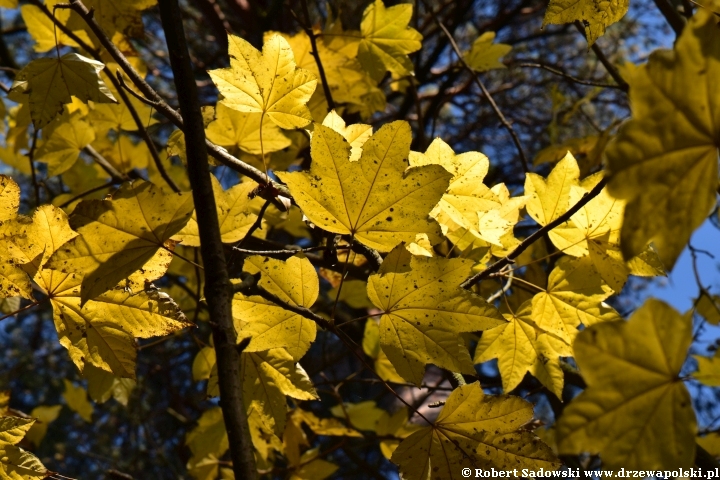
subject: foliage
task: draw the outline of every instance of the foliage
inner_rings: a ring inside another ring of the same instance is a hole
[[[670,470],[698,465],[717,453],[717,403],[699,400],[720,385],[719,354],[703,355],[697,348],[720,322],[720,301],[697,273],[698,250],[690,246],[699,291],[692,310],[682,314],[661,300],[640,298],[648,279],[670,273],[697,228],[715,215],[718,186],[720,35],[713,11],[659,9],[679,35],[673,49],[657,49],[639,66],[638,54],[618,48],[610,59],[602,49],[658,40],[629,21],[635,1],[514,1],[489,15],[489,1],[459,0],[440,13],[431,2],[389,4],[375,0],[354,11],[354,2],[265,2],[268,9],[222,0],[181,3],[192,32],[187,37],[204,107],[192,112],[171,107],[193,93],[176,89],[164,58],[184,55],[157,42],[168,34],[166,17],[159,24],[154,0],[73,0],[70,4],[33,0],[24,5],[0,0],[29,43],[8,48],[0,31],[0,59],[11,86],[4,86],[0,187],[0,311],[7,365],[0,394],[0,479],[46,478],[55,475],[135,475],[139,478],[233,479],[241,471],[233,449],[251,451],[261,477],[301,479],[393,477],[415,480],[463,478],[461,468],[550,470],[568,467]],[[209,255],[229,270],[233,335],[230,339],[215,314]],[[194,165],[192,115],[203,125],[211,157],[207,191],[191,190],[185,167]],[[218,216],[218,245],[210,245],[201,226],[207,215]],[[579,57],[565,41],[572,21],[581,31]],[[238,432],[227,416],[233,410],[245,415],[248,430]],[[227,374],[238,380],[236,403],[228,401]],[[530,59],[553,54],[560,66]],[[227,346],[240,360],[227,366]],[[568,83],[548,85],[546,73]]]

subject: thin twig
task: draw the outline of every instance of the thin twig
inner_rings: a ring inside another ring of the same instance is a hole
[[[59,208],[64,208],[68,206],[74,202],[84,197],[93,193],[113,186],[118,183],[114,179],[108,182],[92,188],[77,195],[73,197],[59,205]]]
[[[629,86],[622,77],[617,69],[610,61],[596,42],[591,47],[597,58],[602,63],[606,70],[622,90],[626,92],[629,91]],[[574,23],[578,31],[587,39],[584,26],[581,22],[578,21]]]
[[[575,83],[588,86],[592,86],[604,88],[610,88],[624,90],[620,85],[605,83],[582,79],[569,74],[554,67],[539,63],[531,63],[525,62],[516,64],[514,66],[526,68],[539,68],[563,77]]]
[[[317,47],[317,37],[313,30],[308,7],[307,0],[301,0],[301,3],[305,20],[301,25],[310,39],[311,47],[311,54],[314,58],[318,69],[329,111],[335,109],[335,105],[323,65],[320,58],[319,51]]]
[[[120,87],[117,91],[131,115],[141,137],[149,149],[151,156],[159,173],[164,180],[173,192],[180,193],[180,189],[167,172],[162,162],[156,147],[153,141],[150,137],[144,123],[140,117],[135,107],[131,102],[124,88]]]
[[[519,154],[523,170],[526,173],[530,171],[527,157],[523,149],[518,136],[511,124],[510,124],[477,74],[466,62],[456,42],[451,34],[432,9],[428,8],[429,11],[438,25],[447,37],[454,51],[463,67],[469,72],[476,84],[480,88],[484,95],[488,100],[493,110],[499,119],[501,123],[510,135],[515,146]]]
[[[507,276],[507,281],[504,286],[503,286],[496,292],[486,299],[488,303],[492,303],[503,295],[508,291],[512,284],[514,277],[514,269],[510,269]]]
[[[129,177],[125,174],[120,172],[106,159],[89,144],[82,150],[95,160],[94,161],[110,175],[114,182],[121,183],[129,180]]]
[[[34,166],[34,156],[37,146],[37,141],[39,132],[38,128],[33,130],[31,145],[28,153],[28,157],[31,170],[31,177],[34,188],[36,206],[40,206],[40,201],[39,184],[37,180],[35,167]]]
[[[536,231],[524,240],[509,254],[488,267],[488,268],[471,277],[461,284],[461,287],[468,289],[482,280],[499,271],[507,265],[514,263],[514,260],[522,254],[528,247],[541,238],[550,231],[568,220],[579,210],[597,196],[608,183],[608,178],[604,177],[591,191],[584,194],[580,200],[563,214],[543,227]]]

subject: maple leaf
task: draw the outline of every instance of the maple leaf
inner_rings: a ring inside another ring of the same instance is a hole
[[[579,21],[584,22],[589,47],[605,32],[606,28],[622,19],[629,9],[629,0],[550,0],[543,22],[543,26],[550,24],[561,24]]]
[[[530,373],[555,394],[558,398],[562,398],[564,375],[559,363],[559,357],[572,357],[572,349],[570,345],[536,326],[533,320],[531,303],[527,300],[514,314],[506,314],[507,323],[484,332],[476,348],[474,363],[479,363],[498,358],[498,367],[502,377],[503,391],[508,393],[520,384],[526,373]]]
[[[576,362],[588,387],[565,408],[557,424],[558,447],[560,454],[577,454],[583,452],[600,455],[606,468],[651,469],[659,470],[692,467],[695,457],[695,437],[696,423],[690,395],[684,384],[678,377],[692,339],[692,322],[661,301],[650,299],[626,322],[620,321],[596,325],[581,332],[574,344]]]
[[[81,112],[76,112],[54,122],[43,130],[44,141],[38,149],[34,159],[48,164],[48,176],[60,175],[72,167],[83,148],[93,142],[95,138],[95,130],[84,120]]]
[[[31,118],[35,127],[39,129],[45,126],[63,111],[63,106],[72,102],[72,95],[84,102],[91,100],[98,103],[116,103],[117,101],[98,74],[105,67],[102,63],[75,53],[68,53],[59,58],[43,58],[32,61],[16,75],[15,80],[11,88],[10,95],[13,99],[22,102],[27,94]]]
[[[405,379],[399,375],[380,345],[380,331],[379,322],[369,318],[365,325],[362,344],[363,350],[368,356],[374,359],[374,372],[384,380],[396,383],[404,383]],[[365,293],[367,299],[367,288],[364,281],[362,287]],[[348,283],[347,280],[343,286],[343,292],[347,287]]]
[[[135,378],[136,338],[146,338],[165,335],[189,326],[182,312],[171,302],[163,301],[143,291],[132,293],[121,290],[112,290],[83,303],[80,296],[81,275],[43,268],[34,278],[43,293],[49,297],[53,310],[53,317],[61,344],[68,349],[71,358],[81,372],[86,362],[123,378]]]
[[[139,129],[125,101],[115,104],[93,104],[88,117],[93,126],[98,129],[103,130],[115,129],[117,132],[122,131],[134,132]],[[142,121],[144,126],[148,127],[159,122],[152,115],[154,109],[131,95],[129,95],[129,102],[136,111],[138,116]],[[112,87],[109,87],[114,96],[116,93]]]
[[[357,57],[357,45],[359,41],[357,32],[343,32],[341,25],[337,25],[340,30],[327,31],[321,35],[321,41],[316,42],[318,54],[324,69],[326,78],[333,100],[337,104],[346,104],[347,113],[360,112],[363,118],[367,118],[374,113],[385,108],[385,96],[381,89],[377,87],[377,83],[363,68]],[[316,61],[313,55],[311,42],[306,32],[301,31],[292,36],[285,36],[293,50],[298,66],[311,72],[319,78],[320,76]],[[335,48],[331,39],[335,37],[340,38],[351,38],[355,44],[354,52],[347,52],[340,48]],[[327,104],[323,88],[318,88],[313,95],[314,100],[317,96],[322,102],[321,107],[327,112]],[[315,33],[320,36],[320,31]]]
[[[420,49],[421,45],[422,35],[408,25],[412,17],[413,9],[412,4],[401,4],[386,8],[382,0],[376,0],[365,9],[361,22],[360,31],[362,38],[358,46],[357,58],[374,79],[381,80],[386,70],[391,72],[395,78],[412,75],[414,69],[411,61],[407,55]]]
[[[24,418],[8,416],[0,417],[0,478],[7,479],[42,479],[51,475],[36,456],[16,446],[23,438],[36,420],[32,418]]]
[[[286,310],[274,303],[259,296],[248,296],[238,293],[233,298],[232,309],[239,342],[246,338],[251,339],[244,352],[257,352],[280,347],[286,348],[295,360],[299,360],[309,348],[316,335],[316,323],[296,313]],[[291,305],[309,308],[315,303],[319,293],[319,281],[315,269],[308,259],[299,255],[290,258],[286,261],[260,256],[250,256],[245,261],[245,271],[251,274],[261,273],[258,286]]]
[[[243,38],[228,34],[230,62],[230,68],[212,70],[208,72],[221,94],[223,103],[230,108],[243,112],[256,112],[266,115],[281,128],[292,129],[305,126],[312,121],[312,117],[306,105],[316,87],[317,81],[313,74],[296,66],[292,49],[282,36],[274,35],[264,43],[262,54]]]
[[[466,290],[460,288],[460,284],[470,275],[474,261],[469,260],[422,257],[412,256],[402,245],[394,249],[383,262],[379,271],[368,279],[368,296],[375,306],[383,311],[380,321],[380,345],[401,377],[420,386],[424,375],[425,365],[431,363],[455,372],[474,373],[474,369],[468,352],[460,333],[479,331],[499,325],[504,321],[495,308],[481,298]]]
[[[683,31],[673,51],[664,50],[653,53],[645,66],[625,70],[630,89],[630,100],[633,117],[621,127],[616,137],[606,149],[608,171],[611,178],[608,188],[612,195],[627,201],[621,235],[622,252],[626,260],[636,255],[652,240],[664,265],[670,270],[688,242],[694,229],[701,225],[715,205],[718,171],[718,144],[720,140],[720,120],[711,113],[720,110],[717,82],[710,80],[720,75],[720,36],[712,13],[701,8]]]
[[[552,230],[548,235],[553,243],[566,254],[578,257],[589,256],[595,268],[606,283],[616,292],[620,292],[630,273],[643,276],[664,275],[664,269],[654,250],[649,246],[636,257],[625,263],[620,250],[620,232],[625,205],[624,201],[611,197],[606,188],[573,215],[569,221]],[[584,180],[581,186],[571,186],[568,204],[575,204],[600,181],[602,174],[596,174]]]
[[[363,244],[386,252],[402,241],[413,242],[417,233],[428,233],[432,243],[438,243],[440,230],[436,223],[428,220],[427,215],[446,189],[450,175],[441,167],[433,165],[406,169],[410,143],[410,129],[407,122],[398,121],[384,126],[363,144],[363,153],[358,161],[350,162],[351,146],[341,134],[326,126],[316,125],[311,143],[312,164],[309,172],[277,173],[281,180],[288,185],[293,196],[305,215],[316,225],[331,232],[352,235]]]
[[[422,429],[422,426],[408,423],[409,417],[409,412],[407,407],[400,408],[392,415],[385,411],[381,417],[377,422],[376,434],[383,437],[395,437],[395,439],[387,439],[380,442],[380,449],[384,456],[389,460],[402,439],[406,438],[415,432]]]
[[[436,207],[429,214],[438,221],[446,234],[450,232],[455,233],[466,231],[476,238],[482,240],[485,245],[490,244],[502,246],[502,237],[511,231],[514,224],[519,218],[519,210],[524,202],[524,198],[508,199],[505,202],[482,182],[489,168],[489,159],[480,152],[468,152],[456,155],[450,146],[437,137],[430,145],[425,153],[411,152],[409,158],[411,166],[440,165],[453,175],[447,190]]]
[[[360,159],[362,152],[362,146],[372,135],[372,126],[365,124],[355,124],[347,126],[344,120],[334,110],[329,112],[323,121],[322,125],[330,128],[342,135],[351,147],[350,161],[356,161]]]
[[[92,423],[93,406],[88,400],[86,390],[81,386],[76,386],[70,381],[66,379],[63,379],[65,389],[62,395],[68,407],[79,415],[86,423]]]
[[[36,43],[33,48],[37,52],[46,52],[59,46],[79,47],[78,43],[72,38],[60,29],[56,28],[52,18],[49,18],[37,5],[22,5],[20,8],[21,15],[29,33]],[[54,17],[61,25],[66,25],[71,16],[78,15],[70,9],[57,9],[53,7],[60,3],[64,3],[63,0],[46,0],[44,3],[47,9],[54,12]],[[89,45],[93,43],[88,34],[83,30],[75,30],[72,33]]]
[[[105,33],[111,37],[116,32],[120,32],[128,35],[132,37],[141,37],[143,34],[143,26],[141,12],[157,4],[157,0],[125,0],[121,1],[111,0],[84,0],[83,3],[89,10],[93,12],[93,17]],[[72,30],[81,30],[87,27],[83,19],[78,16],[70,19],[67,26]]]
[[[470,50],[465,53],[464,58],[469,67],[476,71],[481,72],[496,69],[506,68],[499,58],[509,53],[512,48],[510,45],[493,43],[496,33],[488,30],[478,37],[473,43]]]
[[[30,414],[32,418],[37,419],[25,436],[24,438],[34,444],[36,447],[39,446],[45,436],[50,423],[54,422],[59,415],[63,405],[46,406],[42,405],[33,409]]]
[[[526,173],[525,186],[525,194],[528,198],[526,208],[529,215],[542,226],[546,225],[554,220],[567,211],[569,207],[569,194],[573,186],[579,186],[579,168],[573,156],[568,152],[564,158],[558,162],[546,179],[532,172]]]
[[[21,193],[20,188],[16,182],[11,177],[4,175],[0,175],[0,227],[5,222],[16,217],[20,202],[20,197]]]
[[[698,369],[693,375],[693,377],[705,385],[712,387],[716,387],[720,386],[720,359],[716,350],[715,356],[709,358],[697,355],[692,356],[698,362]]]
[[[124,378],[116,376],[111,373],[96,367],[90,364],[85,364],[83,371],[83,376],[87,381],[87,390],[89,395],[95,402],[100,404],[105,402],[112,397],[122,405],[127,406],[131,394],[136,385],[136,381],[131,378]]]
[[[543,443],[531,432],[520,430],[533,417],[532,405],[519,397],[485,395],[478,382],[457,388],[451,393],[437,419],[432,425],[423,428],[404,439],[394,452],[391,460],[398,465],[402,478],[409,480],[424,480],[430,478],[439,478],[451,480],[462,479],[462,468],[474,468],[506,470],[516,468],[555,470],[561,465],[548,446]]]
[[[269,118],[263,118],[263,114],[243,112],[230,108],[220,101],[215,109],[215,119],[209,123],[206,129],[206,134],[209,140],[225,148],[238,148],[243,151],[255,155],[274,152],[287,148],[291,144],[291,140],[283,134],[276,124]],[[262,119],[262,144],[261,146],[260,125]]]
[[[128,136],[124,134],[120,134],[113,140],[108,137],[102,137],[95,141],[92,146],[117,170],[122,173],[129,172],[135,168],[140,169],[148,168],[151,163],[154,164],[151,158],[151,154],[147,145],[143,142],[136,143]]]
[[[72,226],[80,235],[53,255],[46,267],[55,270],[83,274],[82,287],[82,303],[112,288],[142,267],[145,280],[151,281],[163,275],[169,264],[170,253],[156,257],[160,248],[168,248],[166,242],[187,223],[193,212],[192,196],[188,194],[167,194],[150,182],[136,181],[124,184],[113,195],[112,200],[96,200],[84,201],[77,206],[70,220]]]
[[[256,182],[248,181],[235,185],[224,192],[221,184],[214,175],[211,177],[220,227],[221,239],[223,243],[234,243],[243,239],[258,216],[250,211],[250,206],[251,199],[249,195],[257,186]],[[184,227],[178,233],[173,236],[173,240],[180,242],[187,246],[200,246],[200,239],[197,221],[197,213],[193,213],[192,217]]]
[[[621,319],[616,311],[610,307],[602,304],[613,292],[604,282],[588,257],[583,257],[575,259],[566,257],[560,260],[549,276],[547,290],[534,295],[532,302],[532,320],[540,328],[551,333],[569,344],[573,341],[578,332],[577,327],[582,323],[587,326],[597,323]]]
[[[257,353],[243,352],[241,356],[241,376],[243,380],[243,399],[246,409],[254,412],[256,428],[266,427],[272,435],[280,435],[285,427],[286,423],[287,404],[286,395],[299,400],[315,400],[319,398],[306,372],[284,348],[276,348]],[[219,396],[219,392],[217,368],[214,357],[205,359],[211,363],[207,392],[209,396]],[[257,449],[261,446],[258,437],[253,439]]]

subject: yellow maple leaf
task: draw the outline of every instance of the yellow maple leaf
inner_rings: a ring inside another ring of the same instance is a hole
[[[379,271],[368,279],[368,296],[375,306],[383,311],[380,321],[380,345],[401,377],[418,385],[422,382],[426,365],[431,363],[454,372],[475,373],[468,351],[459,333],[489,329],[504,322],[495,308],[479,297],[458,287],[471,273],[473,260],[412,256],[402,245],[395,248],[383,262]]]
[[[518,308],[517,312],[505,315],[507,323],[484,332],[476,348],[474,363],[480,363],[496,358],[502,379],[504,392],[508,393],[520,384],[526,373],[530,373],[558,397],[562,398],[564,375],[559,363],[559,357],[572,357],[572,349],[570,345],[537,327],[532,320],[532,308],[529,301]]]
[[[76,386],[70,381],[66,379],[63,379],[65,389],[62,395],[68,407],[77,413],[82,419],[88,423],[92,423],[93,406],[88,400],[86,390],[81,386]]]
[[[584,22],[587,40],[590,47],[605,32],[606,28],[622,19],[629,9],[629,0],[550,0],[543,22],[543,26],[550,24],[561,24],[579,21]]]
[[[37,419],[25,436],[25,439],[33,443],[36,447],[39,446],[47,431],[49,424],[56,420],[59,415],[63,405],[57,405],[49,406],[41,405],[33,409],[30,414],[31,417]]]
[[[89,10],[93,12],[93,16],[104,32],[111,37],[116,32],[120,32],[128,35],[132,37],[141,37],[143,34],[142,11],[151,7],[157,4],[157,0],[125,0],[121,1],[111,0],[84,0],[84,4]],[[72,30],[81,30],[87,27],[83,20],[79,16],[70,19],[67,26]]]
[[[306,372],[284,348],[277,348],[259,352],[243,352],[241,356],[241,376],[243,380],[243,399],[246,410],[253,411],[255,428],[261,428],[266,427],[272,435],[280,435],[284,430],[286,423],[287,404],[286,395],[298,400],[315,400],[319,398]],[[217,367],[214,356],[205,358],[212,363],[210,371],[207,392],[209,396],[219,396]],[[258,438],[252,438],[257,448],[262,448]]]
[[[151,163],[154,164],[150,151],[145,142],[141,142],[135,143],[127,134],[118,134],[113,141],[108,136],[97,139],[92,145],[115,169],[122,173],[127,173],[135,168],[140,169],[148,168]]]
[[[435,165],[406,169],[411,138],[409,124],[399,121],[384,126],[364,143],[361,158],[357,161],[350,161],[351,146],[341,134],[326,126],[316,125],[311,143],[312,164],[309,172],[277,173],[282,181],[287,183],[296,201],[310,221],[328,231],[341,234],[350,234],[363,244],[386,252],[402,241],[413,242],[417,233],[427,233],[432,244],[439,241],[440,228],[426,217],[446,189],[450,175],[442,167]]]
[[[450,395],[435,422],[405,438],[393,453],[391,460],[398,465],[402,478],[409,480],[424,480],[431,478],[458,480],[462,478],[463,468],[473,468],[508,470],[525,468],[535,470],[543,469],[552,471],[558,469],[561,464],[548,446],[543,443],[531,432],[520,430],[533,416],[532,404],[518,397],[485,395],[478,382],[455,388]]]
[[[474,71],[482,72],[494,69],[506,68],[499,58],[510,52],[512,48],[510,45],[493,43],[495,36],[495,32],[489,31],[479,36],[473,43],[470,50],[464,54],[465,61]]]
[[[58,121],[54,122],[43,130],[43,141],[37,151],[34,159],[48,164],[48,176],[60,175],[72,167],[83,148],[93,142],[95,138],[95,131],[82,117],[80,111],[70,115],[61,117]]]
[[[379,323],[373,319],[367,319],[365,326],[362,344],[363,350],[368,356],[374,359],[374,367],[375,373],[383,379],[389,382],[400,383],[404,383],[405,379],[399,375],[380,345],[380,330]],[[362,287],[365,293],[367,299],[367,285],[362,281]],[[347,280],[343,287],[343,292],[347,287]]]
[[[480,152],[468,152],[456,155],[452,148],[438,137],[430,145],[425,153],[411,152],[409,158],[411,166],[440,165],[453,175],[447,190],[436,207],[429,214],[438,221],[446,234],[450,232],[457,234],[460,230],[466,231],[487,244],[502,246],[502,237],[510,231],[519,218],[517,213],[524,200],[506,199],[505,208],[499,197],[482,182],[489,168],[489,159]]]
[[[347,126],[344,120],[334,110],[329,112],[323,121],[321,125],[328,127],[341,134],[350,145],[351,149],[350,161],[356,161],[360,159],[362,152],[362,146],[372,135],[372,126],[365,124],[354,124]]]
[[[370,400],[357,403],[345,403],[336,405],[330,409],[331,413],[336,417],[343,419],[347,419],[352,426],[358,430],[375,431],[379,420],[385,416],[388,412],[378,407],[375,401]]]
[[[12,265],[20,265],[26,280],[28,274],[34,276],[50,256],[65,243],[77,236],[76,232],[72,231],[68,223],[67,215],[59,208],[49,205],[43,205],[34,212],[32,219],[18,218],[13,227],[13,236],[0,241],[0,252],[6,252],[5,258],[9,260],[0,264],[0,284],[4,283],[2,271],[7,272]],[[31,298],[30,291],[23,291],[25,298]],[[16,284],[24,285],[20,278],[16,277]]]
[[[564,158],[558,162],[546,179],[534,173],[527,173],[525,183],[525,195],[528,196],[526,207],[528,214],[541,225],[546,225],[554,220],[567,211],[569,207],[569,194],[573,186],[579,186],[579,169],[576,161],[569,151]]]
[[[661,301],[650,299],[626,322],[620,321],[596,325],[580,333],[574,345],[575,358],[588,388],[567,406],[557,424],[558,449],[561,454],[577,454],[584,452],[599,454],[605,468],[668,470],[692,467],[695,457],[695,444],[696,420],[688,390],[678,377],[692,340],[692,322]]]
[[[265,41],[262,54],[243,38],[228,34],[230,62],[230,68],[212,70],[208,72],[221,94],[223,103],[230,108],[244,112],[256,112],[266,115],[281,128],[292,129],[305,126],[313,120],[306,105],[318,82],[313,74],[296,66],[292,49],[282,36],[276,35]]]
[[[0,417],[0,478],[15,479],[43,479],[52,474],[43,465],[36,456],[16,446],[23,438],[36,421],[34,418],[25,418],[9,416]]]
[[[34,50],[37,52],[46,52],[56,47],[56,45],[74,47],[79,47],[76,41],[54,25],[53,19],[48,17],[37,5],[22,5],[20,10],[24,23],[27,27],[28,32],[35,41]],[[54,18],[63,25],[66,25],[71,16],[78,15],[71,10],[62,8],[56,9],[55,4],[64,3],[63,0],[46,0],[44,3],[48,10],[53,11]],[[93,43],[86,31],[82,30],[75,30],[72,33],[89,45]]]
[[[409,417],[408,407],[404,407],[399,409],[392,415],[385,411],[382,417],[377,421],[376,434],[386,438],[380,442],[380,449],[384,456],[389,460],[402,439],[406,438],[418,430],[422,429],[422,426],[408,423]],[[388,437],[395,437],[395,439],[386,439]]]
[[[221,456],[226,452],[229,447],[229,442],[225,427],[221,407],[213,407],[203,412],[197,422],[197,426],[188,433],[185,438],[185,443],[191,450],[193,457],[200,459],[212,454],[217,457]]]
[[[573,215],[569,221],[557,227],[549,232],[549,237],[556,246],[565,253],[577,257],[588,256],[604,281],[616,292],[620,292],[630,273],[643,276],[664,275],[664,270],[654,250],[648,247],[637,257],[625,263],[620,250],[620,233],[625,205],[624,201],[611,197],[606,188]],[[575,205],[601,179],[602,173],[584,179],[581,186],[571,186],[568,204]]]
[[[380,80],[386,71],[390,71],[395,78],[412,75],[414,70],[413,65],[407,54],[420,50],[421,46],[422,35],[408,25],[412,17],[413,9],[412,4],[400,4],[386,8],[382,0],[376,0],[365,9],[361,22],[360,31],[362,38],[358,46],[357,58],[374,79]]]
[[[93,104],[89,114],[89,120],[98,131],[102,130],[115,129],[117,132],[124,131],[134,132],[138,130],[137,124],[133,118],[125,101],[114,104]],[[131,95],[129,95],[129,102],[136,111],[144,126],[148,127],[159,122],[152,115],[154,109]],[[114,96],[116,93],[110,85],[109,87]]]
[[[316,43],[318,52],[333,100],[337,104],[346,104],[347,113],[360,112],[363,118],[367,118],[374,113],[385,108],[385,96],[381,89],[377,87],[377,82],[368,75],[356,57],[357,53],[357,47],[353,53],[346,52],[339,48],[333,48],[332,38],[351,38],[359,43],[359,39],[345,36],[354,33],[342,31],[342,27],[338,24],[339,30],[326,31]],[[319,78],[319,72],[316,61],[312,53],[311,42],[306,32],[300,31],[295,35],[286,37],[293,50],[298,66],[311,72]],[[310,103],[317,97],[321,100],[321,107],[327,113],[327,105],[323,88],[317,88]]]
[[[169,264],[168,255],[149,264],[161,248],[169,248],[168,240],[186,224],[193,212],[192,196],[188,194],[168,194],[149,182],[137,181],[124,184],[113,195],[111,200],[91,200],[80,203],[71,216],[71,226],[81,235],[65,245],[50,258],[47,268],[84,275],[81,294],[83,302],[111,289],[134,272],[144,267],[144,278],[151,281],[163,275]]]
[[[540,328],[556,336],[569,344],[573,341],[578,332],[577,328],[582,322],[586,327],[601,322],[613,321],[620,318],[616,311],[602,302],[614,292],[604,282],[588,257],[574,258],[565,257],[559,260],[554,270],[550,273],[547,290],[536,294],[532,300],[532,320]]]
[[[122,405],[127,406],[131,394],[137,383],[134,379],[119,377],[111,373],[96,367],[91,364],[85,364],[83,371],[83,376],[87,381],[87,390],[89,395],[95,402],[100,404],[105,402],[112,397]]]
[[[698,355],[694,355],[693,357],[698,363],[698,369],[693,375],[694,378],[707,386],[716,387],[720,386],[720,358],[716,352],[714,356],[709,358]]]
[[[82,371],[85,364],[90,364],[124,378],[135,378],[136,338],[147,338],[166,335],[191,325],[174,303],[167,302],[143,291],[132,293],[117,288],[81,303],[80,290],[82,274],[64,273],[55,270],[43,269],[34,278],[43,293],[47,295],[53,308],[53,318],[60,342],[68,351],[77,368]]]
[[[214,120],[207,125],[206,134],[209,140],[221,146],[231,150],[237,148],[245,152],[255,155],[263,153],[270,153],[287,148],[291,144],[291,140],[283,134],[276,124],[269,117],[263,119],[263,113],[250,113],[232,109],[221,102],[216,105]],[[262,129],[262,140],[260,134],[260,124],[261,118],[263,122]]]
[[[33,60],[15,76],[15,80],[11,88],[10,97],[20,103],[28,96],[30,116],[35,127],[39,129],[45,126],[63,111],[64,105],[72,102],[72,95],[84,102],[91,100],[98,103],[116,103],[117,101],[99,76],[99,72],[105,67],[102,63],[75,53],[68,53],[59,58],[44,58]]]
[[[630,98],[633,117],[621,127],[616,138],[606,148],[607,165],[610,176],[609,190],[612,195],[627,201],[621,235],[623,256],[627,259],[639,254],[652,239],[664,266],[671,269],[696,228],[703,223],[715,205],[718,174],[718,145],[720,141],[720,122],[714,112],[720,110],[718,85],[712,80],[720,75],[720,37],[713,13],[700,8],[690,21],[677,42],[675,51],[654,51],[646,66],[624,69],[630,86]]]
[[[6,175],[0,175],[0,227],[5,222],[16,217],[20,202],[20,188],[16,182],[10,177]]]
[[[227,190],[223,190],[222,186],[215,176],[211,176],[221,234],[222,243],[234,243],[240,241],[246,234],[258,216],[250,211],[250,206],[251,199],[248,195],[258,186],[254,182],[248,181],[235,185]],[[200,239],[197,221],[197,213],[195,211],[190,220],[178,233],[173,236],[173,240],[180,242],[187,246],[200,246]]]
[[[296,313],[286,310],[274,303],[259,296],[247,296],[239,293],[234,296],[232,308],[239,342],[245,338],[251,338],[245,352],[257,352],[280,347],[286,348],[295,360],[299,360],[308,350],[316,335],[316,323]],[[245,271],[252,274],[260,273],[259,286],[291,305],[309,308],[313,305],[319,294],[319,281],[315,269],[308,259],[303,256],[294,256],[285,261],[259,256],[251,256],[245,260]]]

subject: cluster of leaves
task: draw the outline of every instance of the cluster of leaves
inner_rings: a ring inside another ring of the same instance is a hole
[[[577,150],[600,150],[589,164],[579,163],[565,145],[537,157],[535,164],[554,163],[546,175],[525,170],[523,190],[488,180],[492,161],[478,151],[458,153],[440,138],[414,152],[411,125],[404,120],[371,125],[388,107],[388,92],[417,91],[410,54],[421,49],[423,36],[411,26],[413,6],[375,1],[365,8],[358,30],[346,30],[339,18],[328,18],[322,28],[308,24],[297,34],[266,32],[261,52],[241,37],[228,34],[229,67],[207,72],[219,93],[216,105],[203,107],[206,137],[214,147],[212,181],[221,233],[233,279],[232,314],[241,356],[238,371],[258,470],[299,479],[323,479],[336,473],[332,449],[320,450],[320,439],[340,437],[339,450],[346,442],[367,441],[407,479],[459,478],[462,467],[560,469],[559,455],[575,455],[589,466],[597,454],[607,469],[672,469],[694,465],[698,425],[689,390],[679,378],[693,338],[691,314],[682,315],[660,300],[649,300],[627,320],[607,302],[621,293],[630,276],[654,278],[671,270],[691,235],[715,207],[718,184],[718,92],[711,79],[720,75],[720,32],[712,12],[698,8],[672,50],[656,51],[645,65],[623,67],[622,77],[629,86],[632,118],[591,143],[575,141]],[[91,423],[93,405],[113,398],[125,406],[135,387],[139,339],[198,334],[191,375],[211,399],[220,396],[217,357],[207,326],[213,324],[202,296],[204,277],[197,213],[183,166],[187,162],[183,129],[167,132],[164,148],[158,149],[147,128],[176,114],[144,81],[148,69],[130,39],[142,34],[141,12],[155,5],[152,0],[87,0],[90,15],[77,0],[68,6],[49,0],[19,7],[37,52],[50,52],[19,70],[10,89],[2,163],[33,180],[25,192],[11,176],[0,175],[0,295],[3,319],[49,305],[58,338],[87,388],[65,381],[65,404]],[[53,474],[19,442],[39,444],[62,406],[41,404],[28,415],[6,408],[11,396],[5,393],[0,428],[0,478],[44,478]],[[221,406],[209,406],[186,437],[189,474],[198,479],[234,478],[226,460],[229,444]],[[629,2],[551,1],[544,18],[547,24],[583,21],[589,45],[626,13]],[[501,68],[511,46],[494,43],[495,34],[485,31],[463,54],[455,44],[456,62],[481,86],[479,73]],[[349,368],[328,399],[306,369],[318,367],[308,360],[317,344],[339,346]],[[535,429],[533,405],[514,393],[525,382],[533,382],[551,404],[566,402],[550,428]],[[352,377],[379,383],[386,400],[351,402],[339,390]],[[695,378],[708,386],[720,385],[720,362],[701,356]],[[436,416],[427,398],[411,399],[432,380],[449,386]],[[720,322],[719,301],[704,289],[696,308],[711,324]],[[39,176],[63,186],[42,205]],[[496,365],[501,384],[492,390],[483,383],[482,372]],[[520,222],[537,226],[532,235],[520,235]],[[584,390],[567,404],[573,386]],[[237,182],[230,169],[248,177]]]

